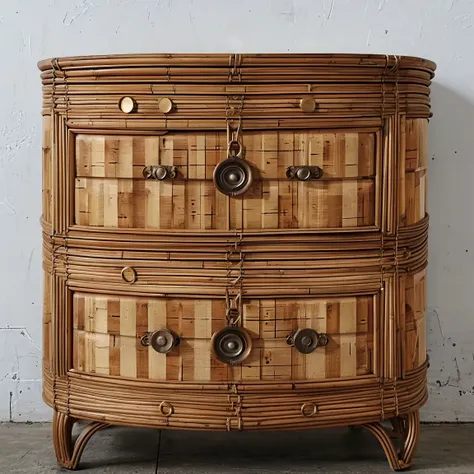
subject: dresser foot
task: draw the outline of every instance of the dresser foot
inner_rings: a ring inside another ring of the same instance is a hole
[[[416,447],[418,443],[420,432],[420,423],[419,412],[417,411],[407,415],[396,417],[391,419],[392,430],[388,431],[379,423],[371,423],[362,426],[373,434],[381,444],[391,468],[395,471],[405,470],[410,467]]]
[[[53,420],[53,441],[56,457],[59,464],[66,469],[75,470],[79,464],[81,456],[87,443],[96,432],[108,426],[106,423],[98,422],[92,422],[85,427],[73,443],[72,434],[73,425],[77,420],[63,413],[54,411]]]

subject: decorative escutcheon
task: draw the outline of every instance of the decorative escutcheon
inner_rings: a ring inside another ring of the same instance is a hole
[[[236,327],[226,327],[212,336],[211,343],[212,350],[217,359],[229,365],[237,364],[242,362],[247,358],[251,351],[252,347],[252,342],[249,333],[244,329]]]
[[[243,159],[236,157],[230,157],[218,164],[214,170],[213,176],[214,182],[218,190],[222,193],[231,196],[236,196],[244,193],[251,187],[253,180],[253,174],[250,165]]]
[[[174,347],[178,346],[180,342],[180,337],[173,331],[165,328],[152,332],[147,332],[141,339],[141,344],[144,346],[150,346],[156,351],[163,354],[166,354],[171,351]]]
[[[143,176],[147,179],[155,179],[160,180],[171,179],[175,179],[177,175],[178,170],[176,166],[160,165],[152,165],[146,166],[143,170]]]
[[[304,354],[308,354],[312,352],[319,346],[326,346],[329,340],[327,335],[322,333],[318,333],[314,330],[309,328],[304,328],[296,331],[288,336],[287,336],[286,340],[288,344],[293,346],[300,352]]]
[[[286,176],[290,179],[297,179],[301,181],[313,180],[322,177],[323,171],[320,167],[316,166],[303,166],[297,167],[291,166],[286,169]]]

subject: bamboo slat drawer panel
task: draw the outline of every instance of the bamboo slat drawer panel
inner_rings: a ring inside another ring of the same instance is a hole
[[[87,441],[102,427],[119,424],[169,429],[229,430],[301,429],[360,424],[378,437],[393,470],[409,467],[419,436],[419,408],[427,401],[425,311],[428,218],[426,206],[427,128],[430,115],[429,88],[436,65],[420,58],[368,55],[159,55],[60,58],[39,62],[43,84],[43,191],[44,293],[43,346],[44,400],[54,409],[53,440],[59,464],[75,470]],[[72,426],[78,419],[91,421],[73,444]],[[380,422],[391,420],[390,432]]]

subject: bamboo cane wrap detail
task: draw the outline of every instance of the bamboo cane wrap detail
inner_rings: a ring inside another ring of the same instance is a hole
[[[430,113],[429,87],[436,65],[424,59],[376,55],[152,55],[62,58],[40,62],[43,87],[42,208],[44,291],[43,320],[43,399],[55,409],[55,448],[61,465],[75,469],[89,436],[110,423],[160,428],[234,430],[294,429],[362,424],[379,438],[394,469],[408,466],[419,432],[417,410],[426,402],[426,314],[428,121]],[[239,157],[252,171],[251,183],[242,195],[219,192],[213,179],[216,167],[230,157],[229,142],[239,143]],[[212,336],[233,325],[246,330],[252,348],[241,363],[227,364],[217,358],[211,344]],[[395,417],[400,420],[407,439],[403,457],[388,445],[378,421]],[[288,337],[305,327],[325,336],[328,342],[305,354],[286,342]],[[140,341],[166,327],[180,341],[165,354]],[[68,441],[75,418],[94,422],[75,446]]]

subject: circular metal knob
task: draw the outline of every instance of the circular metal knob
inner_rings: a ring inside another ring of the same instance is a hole
[[[316,104],[315,100],[311,97],[305,97],[300,100],[300,104],[299,105],[302,111],[307,113],[312,112],[316,109]]]
[[[217,359],[227,364],[231,365],[240,363],[246,359],[251,352],[252,344],[251,338],[247,331],[241,328],[233,327],[227,327],[213,335],[211,342],[212,350]]]
[[[126,97],[121,98],[119,102],[119,107],[121,111],[125,113],[129,113],[133,112],[136,108],[137,105],[135,100],[131,97],[126,96]]]
[[[162,401],[159,406],[158,409],[161,415],[165,417],[170,417],[174,412],[174,408],[172,404],[170,402],[166,401]]]
[[[310,169],[307,167],[301,167],[297,170],[296,175],[296,177],[298,180],[305,181],[309,179],[310,179],[311,175],[312,174]]]
[[[240,195],[246,192],[252,184],[253,179],[252,170],[249,164],[245,160],[238,158],[231,157],[218,164],[214,170],[213,179],[218,190],[224,194],[232,196]]]
[[[304,181],[318,179],[323,175],[323,171],[320,167],[316,166],[297,166],[299,167],[289,166],[286,171],[286,176],[290,179],[297,179],[301,181]]]
[[[165,166],[159,165],[153,169],[153,177],[159,180],[163,180],[167,178],[168,174],[168,170]]]
[[[158,106],[160,111],[165,114],[170,113],[173,108],[174,104],[172,100],[166,97],[163,97],[159,102]]]
[[[304,417],[311,417],[318,413],[318,408],[316,404],[313,402],[305,402],[301,407],[301,412]]]
[[[168,329],[161,329],[156,331],[151,335],[150,340],[150,344],[155,351],[166,354],[179,344],[180,340],[178,336],[172,331]]]
[[[329,340],[327,334],[318,334],[315,330],[308,328],[300,329],[295,332],[295,333],[288,336],[287,340],[288,344],[295,346],[298,351],[304,354],[308,354],[312,352],[319,346],[323,346],[327,345]]]
[[[136,270],[132,267],[124,267],[121,271],[121,279],[127,283],[133,283],[135,282],[137,278],[137,274]]]

